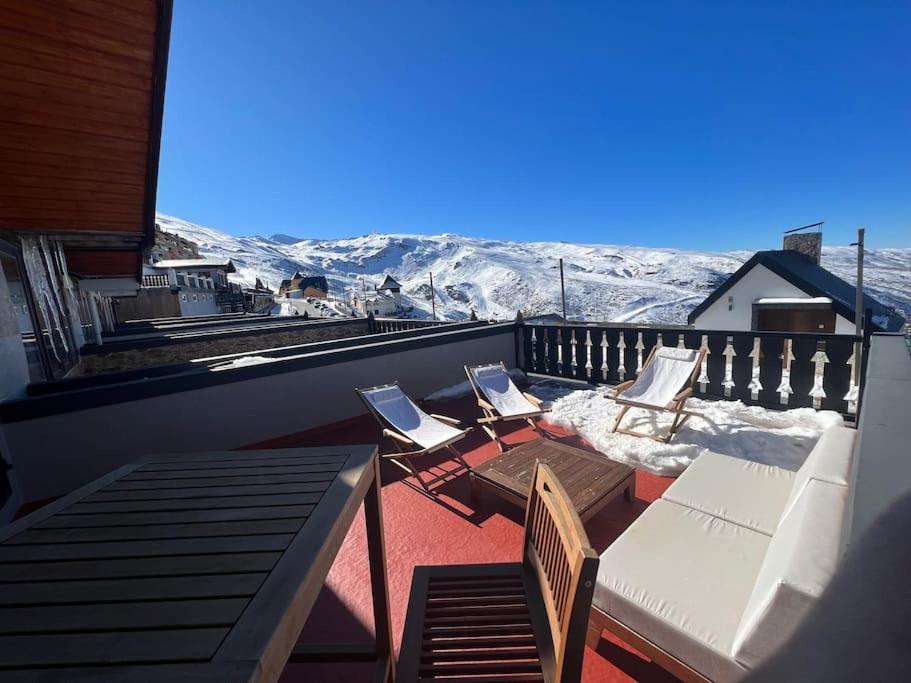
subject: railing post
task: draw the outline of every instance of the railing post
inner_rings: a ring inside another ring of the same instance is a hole
[[[858,376],[858,392],[857,405],[855,415],[855,424],[859,424],[860,420],[865,384],[873,321],[872,320],[872,309],[867,308],[864,312],[864,319],[862,341],[861,346],[862,348],[861,353],[860,372]]]

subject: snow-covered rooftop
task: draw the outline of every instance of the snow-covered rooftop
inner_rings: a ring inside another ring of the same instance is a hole
[[[161,260],[152,265],[151,267],[165,269],[170,268],[174,269],[195,268],[209,268],[224,269],[228,272],[235,272],[234,265],[230,259],[198,258],[200,259],[179,259]]]
[[[758,299],[754,302],[761,305],[799,305],[812,304],[819,305],[832,304],[832,299],[828,297],[767,297]]]

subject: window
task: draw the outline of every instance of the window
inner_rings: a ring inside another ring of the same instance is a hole
[[[198,295],[194,293],[192,296],[192,300],[195,302],[199,301],[198,300]]]
[[[44,381],[46,376],[37,338],[34,331],[36,327],[34,315],[34,310],[24,270],[18,258],[17,250],[10,245],[8,249],[3,249],[4,245],[0,242],[0,267],[3,273],[3,277],[0,281],[0,297],[3,296],[3,279],[11,302],[17,327],[21,336],[28,366],[30,382]]]
[[[186,287],[188,283],[187,284],[187,279],[185,273],[177,273],[176,276],[177,284],[180,286]]]
[[[181,301],[183,302],[187,302],[188,300],[187,295],[185,294],[181,294]]]

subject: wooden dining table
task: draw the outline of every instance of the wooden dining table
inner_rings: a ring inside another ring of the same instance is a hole
[[[376,445],[158,455],[126,465],[0,530],[0,681],[276,681],[288,661],[376,661],[376,681],[392,681],[394,669]],[[364,504],[376,642],[333,645],[298,643],[299,636],[360,505]]]

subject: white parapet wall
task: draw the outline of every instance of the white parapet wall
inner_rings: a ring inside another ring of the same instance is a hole
[[[6,437],[15,474],[26,502],[62,495],[122,465],[151,454],[227,450],[337,422],[366,412],[353,388],[398,381],[406,392],[419,398],[464,380],[463,365],[504,361],[510,368],[515,366],[515,338],[512,324],[499,325],[449,332],[430,327],[426,336],[339,349],[311,355],[306,360],[284,359],[262,368],[251,366],[217,372],[218,384],[193,388],[193,378],[188,378],[188,388],[155,395],[148,391],[156,381],[173,382],[174,378],[133,383],[135,387],[103,388],[83,392],[86,406],[92,402],[92,392],[119,391],[123,400],[106,400],[100,405],[25,418],[8,419],[0,426]]]
[[[911,449],[908,444],[911,424],[911,356],[902,335],[883,335],[872,336],[856,446],[856,475],[853,504],[853,518],[850,537],[852,543],[865,532],[873,521],[893,503],[911,490]]]

